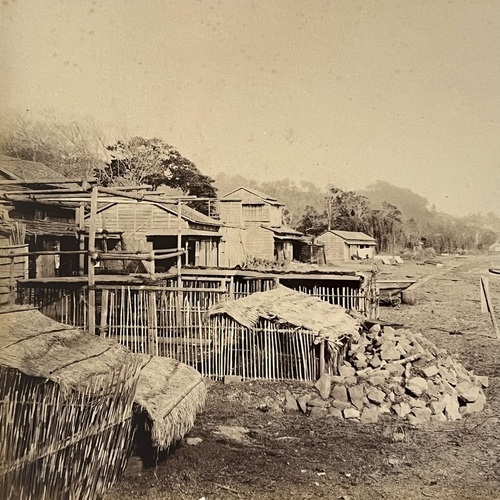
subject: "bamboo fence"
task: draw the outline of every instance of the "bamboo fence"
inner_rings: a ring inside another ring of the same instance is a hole
[[[49,380],[28,376],[15,369],[0,367],[0,436],[0,489],[3,498],[25,500],[94,499],[101,495],[118,480],[125,468],[130,450],[132,430],[132,408],[140,367],[131,373],[130,365],[110,373],[93,377],[77,388],[64,388]]]

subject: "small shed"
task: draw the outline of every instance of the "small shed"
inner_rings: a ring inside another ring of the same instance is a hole
[[[214,333],[214,346],[219,355],[216,359],[218,376],[237,375],[247,378],[279,380],[293,379],[298,380],[316,380],[325,370],[336,375],[340,360],[344,358],[350,339],[358,336],[359,321],[345,309],[340,306],[330,304],[316,297],[279,285],[275,288],[264,292],[257,292],[240,299],[221,302],[214,306],[208,313],[211,328]]]
[[[56,322],[34,309],[0,309],[2,328],[0,340],[0,420],[3,424],[0,429],[0,490],[5,498],[95,499],[115,483],[123,472],[132,449],[134,431],[155,450],[165,449],[181,438],[192,427],[196,413],[204,406],[206,389],[200,374],[194,369],[177,361],[156,356],[136,355],[117,343]]]
[[[375,254],[376,240],[362,232],[357,232],[333,230],[329,230],[317,237],[316,241],[320,243],[324,244],[326,261],[327,264],[339,260],[364,259],[373,258]]]

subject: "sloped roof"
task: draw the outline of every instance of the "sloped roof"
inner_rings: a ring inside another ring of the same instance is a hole
[[[274,227],[266,225],[262,225],[263,228],[272,231],[277,238],[286,239],[288,238],[293,239],[298,239],[302,240],[304,234],[297,231],[290,227],[286,226]]]
[[[181,217],[186,219],[194,223],[198,224],[218,226],[224,225],[220,222],[188,206],[183,204],[181,208]],[[162,201],[159,205],[173,212],[178,215],[177,204],[168,204]]]
[[[193,223],[202,225],[221,226],[224,224],[186,205],[182,205],[181,210],[181,218],[189,221]],[[178,208],[176,203],[161,201],[156,202],[148,201],[137,202],[140,203],[145,203],[154,205],[163,210],[166,210],[178,216]],[[97,213],[102,212],[118,204],[118,202],[114,201],[102,206],[98,209]],[[90,214],[87,214],[85,218],[90,218]]]
[[[274,289],[264,292],[257,292],[240,299],[221,302],[214,306],[209,312],[210,316],[221,314],[226,314],[243,326],[250,328],[256,327],[260,320],[268,320],[286,326],[305,329],[320,336],[333,340],[344,335],[357,335],[359,325],[357,320],[349,314],[347,310],[340,306],[331,304],[316,297],[279,285]]]
[[[230,198],[234,199],[236,198],[231,196],[238,191],[244,190],[260,198],[264,201],[271,204],[276,205],[284,205],[275,198],[270,196],[262,192],[252,188],[242,186],[226,194],[221,198]]]
[[[64,175],[41,163],[37,162],[23,160],[3,155],[0,155],[0,174],[3,174],[10,179],[15,180],[35,181],[40,180],[64,180],[67,178]]]
[[[348,243],[356,244],[357,243],[369,244],[376,245],[376,240],[372,237],[362,232],[343,231],[337,230],[326,231],[332,233],[338,236],[343,239]]]
[[[54,382],[65,388],[80,390],[89,386],[89,382],[96,380],[91,386],[91,390],[102,396],[101,387],[107,387],[110,382],[127,382],[134,402],[149,416],[152,445],[161,448],[166,448],[183,437],[192,427],[196,413],[203,408],[206,395],[206,387],[201,376],[197,370],[178,361],[163,357],[135,354],[113,340],[86,333],[77,328],[59,323],[45,316],[37,310],[17,307],[8,309],[0,309],[0,318],[2,322],[2,334],[0,338],[0,366],[16,369],[29,376],[45,378]]]

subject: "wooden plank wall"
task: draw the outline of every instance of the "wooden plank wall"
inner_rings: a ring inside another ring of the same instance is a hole
[[[14,302],[16,296],[17,280],[27,278],[28,276],[28,257],[16,257],[13,262],[11,258],[0,257],[0,305],[2,305]],[[28,251],[28,245],[13,245],[0,247],[0,256],[12,253],[20,253]]]

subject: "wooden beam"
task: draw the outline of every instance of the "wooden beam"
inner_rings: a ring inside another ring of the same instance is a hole
[[[92,194],[90,215],[89,228],[89,238],[88,273],[88,283],[89,305],[88,317],[89,325],[89,332],[92,336],[96,334],[96,293],[94,288],[95,284],[95,277],[94,260],[96,236],[97,212],[98,186],[94,186],[92,189]]]
[[[93,178],[88,179],[74,178],[70,178],[68,179],[64,179],[52,180],[48,179],[32,180],[22,180],[18,179],[14,180],[0,180],[0,186],[5,185],[33,185],[48,184],[52,185],[76,183],[81,184],[84,182],[93,183],[97,182],[97,179]]]

